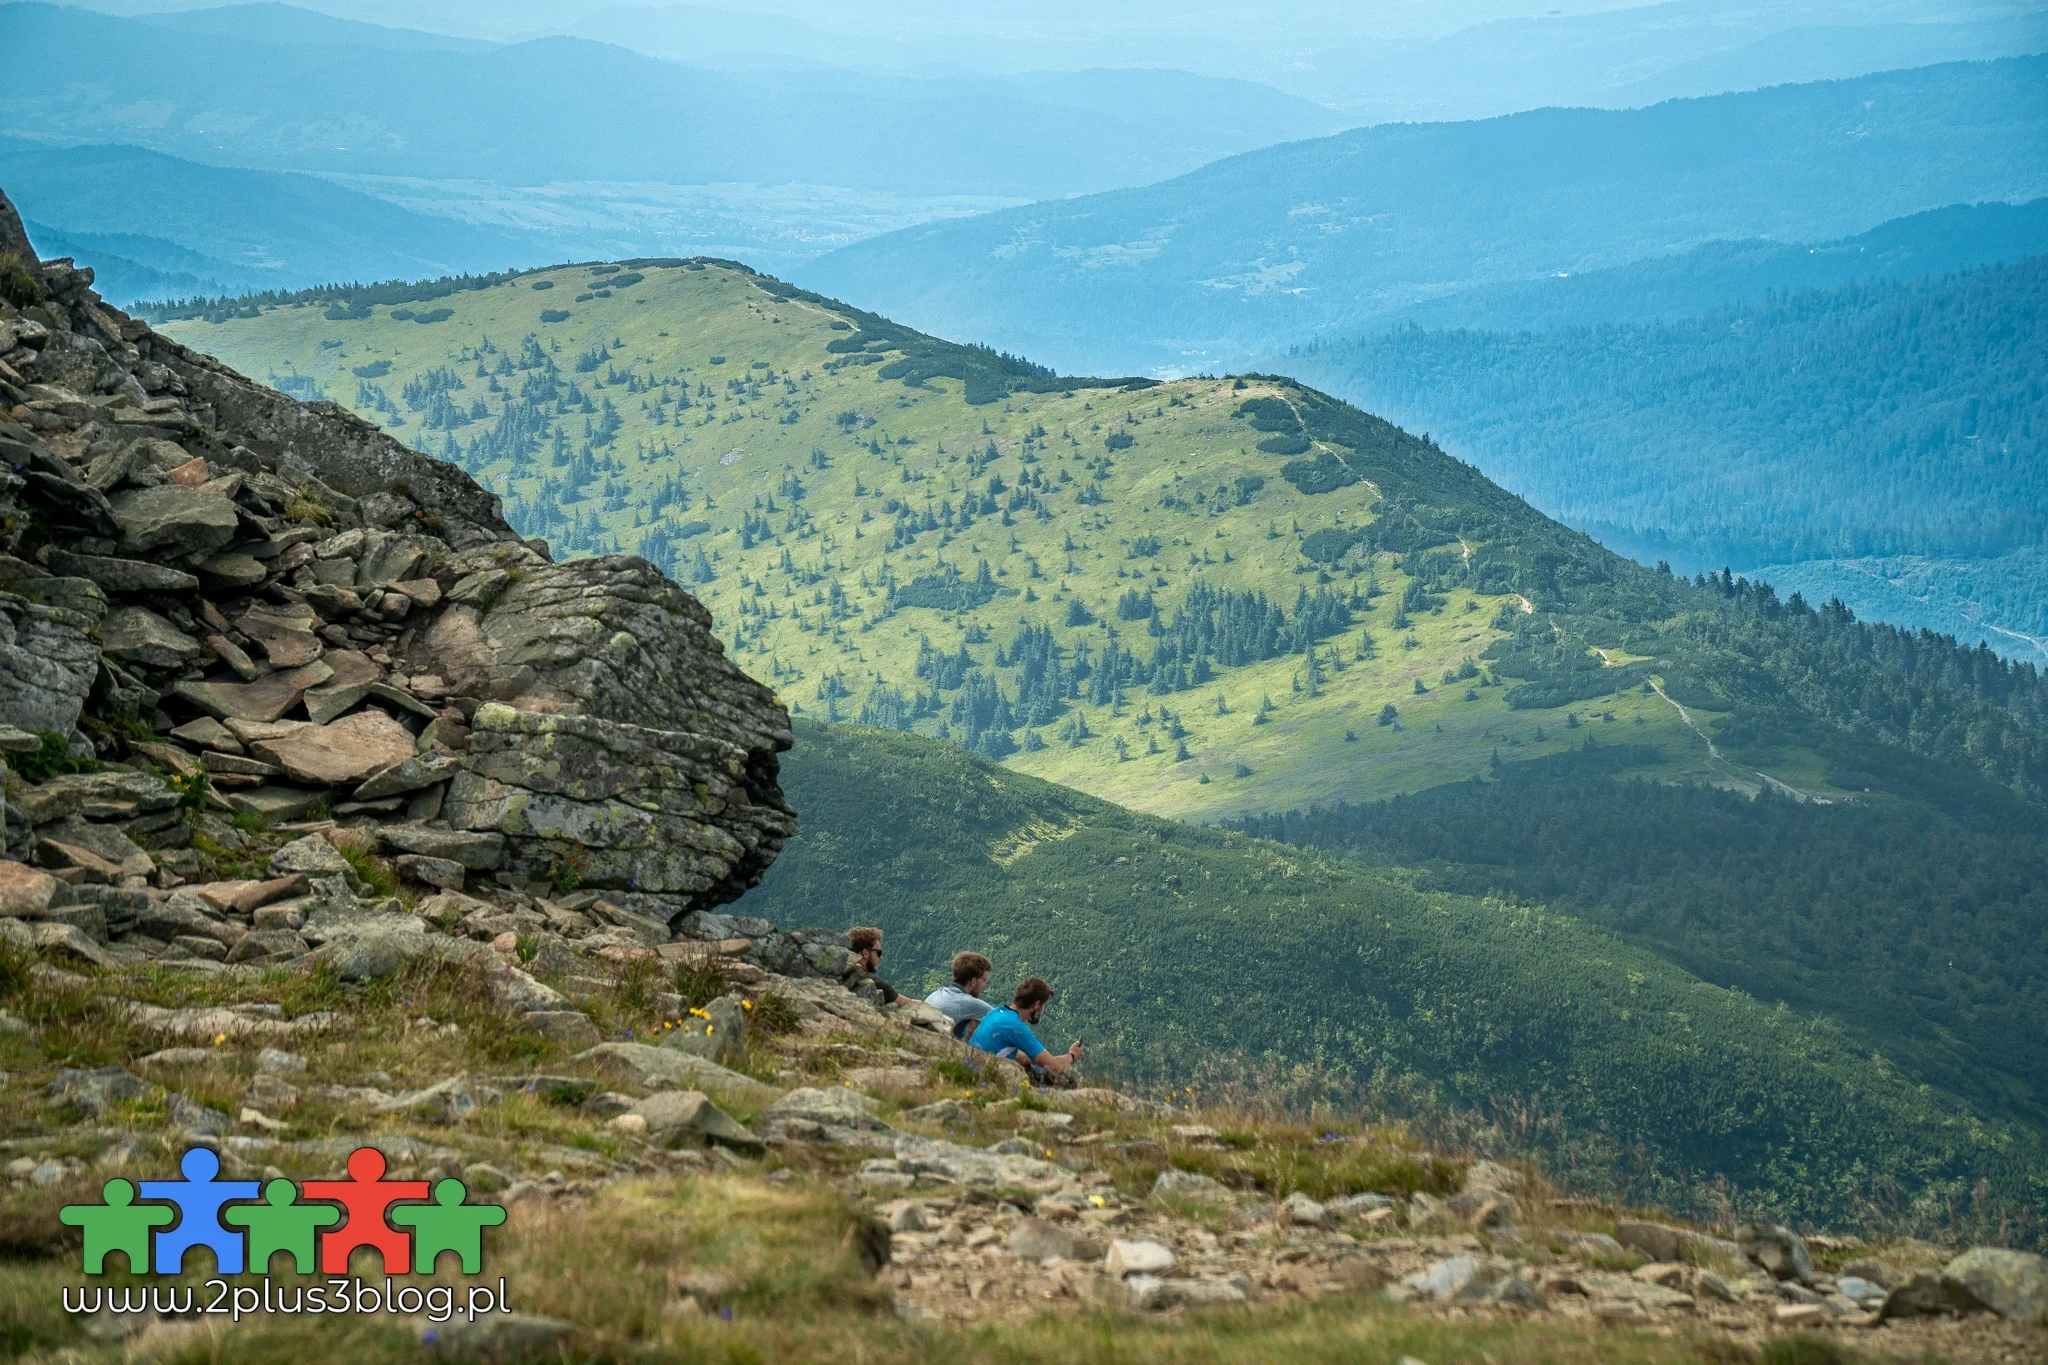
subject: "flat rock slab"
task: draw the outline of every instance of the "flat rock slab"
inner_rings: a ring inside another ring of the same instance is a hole
[[[370,774],[400,764],[413,754],[414,740],[409,731],[381,710],[372,709],[347,716],[324,726],[310,725],[277,738],[258,741],[251,746],[253,756],[276,765],[296,781],[334,786],[357,782]]]
[[[476,832],[439,829],[421,825],[394,825],[381,828],[380,837],[385,845],[409,853],[456,862],[472,872],[495,869],[504,858],[505,836],[494,832]]]
[[[601,1044],[572,1058],[644,1088],[703,1089],[759,1102],[774,1100],[777,1093],[770,1087],[741,1074],[689,1054],[638,1043],[616,1042]]]
[[[202,652],[201,643],[177,628],[172,622],[142,606],[130,605],[111,610],[98,628],[104,652],[124,661],[155,669],[179,668],[199,658]]]
[[[266,785],[225,794],[225,798],[237,814],[249,814],[270,823],[278,823],[303,818],[329,798],[329,793],[320,790],[274,785]]]
[[[333,670],[322,661],[317,661],[302,668],[276,674],[248,683],[182,681],[173,688],[173,694],[222,720],[276,721],[297,705],[309,689],[327,681]]]
[[[264,651],[270,663],[280,669],[299,668],[323,656],[324,644],[314,632],[322,624],[312,609],[301,604],[281,606],[261,602],[245,612],[234,624]]]
[[[54,549],[49,552],[48,565],[52,572],[64,576],[90,579],[106,593],[159,592],[190,592],[198,589],[200,580],[194,575],[171,567],[145,561],[76,554]]]
[[[152,488],[127,490],[110,498],[113,515],[122,532],[122,548],[133,554],[160,549],[178,557],[209,554],[224,548],[236,535],[240,517],[233,501],[203,490],[172,484]]]

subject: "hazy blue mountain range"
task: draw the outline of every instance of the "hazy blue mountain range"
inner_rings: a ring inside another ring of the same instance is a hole
[[[1823,243],[1786,242],[1755,238],[1714,241],[1677,255],[1648,258],[1605,270],[1560,273],[1542,279],[1477,287],[1401,309],[1384,320],[1382,326],[1523,331],[1599,324],[1674,321],[1734,303],[1760,301],[1773,292],[1832,287],[1873,279],[1907,279],[2014,261],[2048,252],[2048,198],[2022,203],[1958,204],[1893,220],[1854,236]]]
[[[1508,0],[1292,0],[1247,24],[1243,7],[1223,0],[1052,0],[1028,7],[959,5],[948,0],[738,0],[734,3],[624,4],[602,0],[309,0],[310,8],[377,23],[508,42],[565,32],[700,66],[784,70],[808,66],[919,74],[1012,73],[1106,66],[1169,68],[1260,82],[1348,112],[1359,122],[1477,118],[1548,105],[1634,107],[1669,98],[1855,75],[1941,61],[1992,58],[2048,49],[2043,6],[2021,0],[1670,0],[1659,3],[1571,0],[1529,6]],[[175,7],[181,0],[92,0],[91,9],[131,13]]]
[[[156,282],[136,268],[166,276],[198,276],[201,292],[277,287],[339,279],[407,278],[536,263],[546,258],[538,240],[418,214],[312,176],[214,167],[121,145],[54,148],[0,136],[0,179],[34,209],[33,239],[45,255],[74,254],[97,269],[114,262],[107,297],[123,302],[125,278],[154,289]],[[162,282],[176,293],[189,293],[192,286]],[[50,232],[76,251],[43,240]]]
[[[1618,111],[1549,109],[1473,123],[1379,126],[1239,155],[1172,181],[905,230],[841,249],[798,273],[806,283],[936,332],[1039,356],[1060,368],[1096,371],[1224,369],[1298,341],[1357,332],[1421,302],[1482,286],[1613,267],[1731,236],[1830,241],[1904,215],[1960,202],[2041,197],[2048,184],[2048,58],[1941,66]]]
[[[1291,372],[1434,437],[1508,487],[1611,546],[1645,560],[1668,558],[1687,570],[1733,563],[1822,600],[1839,593],[1863,614],[1989,640],[2014,654],[2043,659],[2031,638],[2048,637],[2048,403],[2044,403],[2042,361],[2048,354],[2048,255],[1952,275],[1791,292],[1678,321],[1515,332],[1404,328],[1291,355]],[[1892,561],[1816,578],[1793,565],[1836,560]],[[2043,235],[2040,205],[2002,215]]]
[[[843,72],[724,72],[690,69],[607,44],[559,36],[472,52],[354,43],[351,28],[267,17],[251,35],[226,21],[227,34],[36,4],[0,7],[12,49],[0,109],[9,130],[43,137],[132,143],[193,159],[271,169],[506,181],[803,182],[924,194],[1060,195],[1156,180],[1251,147],[1333,131],[1350,121],[1316,104],[1256,84],[1163,71],[1079,71],[1028,76],[925,79]],[[91,79],[48,84],[30,75],[92,52]]]

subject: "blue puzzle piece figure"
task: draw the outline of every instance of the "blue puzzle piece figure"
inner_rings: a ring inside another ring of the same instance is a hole
[[[143,1181],[139,1187],[143,1198],[176,1203],[182,1215],[176,1227],[155,1234],[153,1269],[158,1274],[182,1273],[186,1249],[200,1245],[214,1251],[218,1274],[238,1274],[244,1270],[245,1233],[228,1230],[220,1223],[220,1209],[226,1202],[253,1200],[258,1196],[258,1182],[216,1181],[220,1158],[205,1148],[188,1149],[180,1163],[184,1181]]]

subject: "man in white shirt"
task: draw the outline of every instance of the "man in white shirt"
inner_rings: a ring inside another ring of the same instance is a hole
[[[965,951],[955,955],[952,964],[954,983],[941,987],[926,998],[925,1003],[940,1011],[951,1021],[953,1036],[964,1039],[994,1007],[980,998],[990,979],[992,964],[988,958],[978,953]]]

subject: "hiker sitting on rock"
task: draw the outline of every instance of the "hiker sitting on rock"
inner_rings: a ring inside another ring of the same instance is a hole
[[[888,983],[875,976],[883,955],[883,932],[878,928],[862,926],[853,928],[848,933],[848,947],[857,956],[859,972],[877,987],[884,1007],[897,1006],[900,994]]]
[[[985,955],[964,950],[952,959],[953,983],[941,987],[926,997],[925,1003],[939,1011],[952,1023],[952,1037],[964,1041],[994,1007],[980,998],[990,979],[992,964]]]
[[[1038,977],[1029,977],[1016,986],[1011,1007],[992,1009],[981,1021],[968,1041],[971,1047],[1016,1061],[1027,1069],[1035,1084],[1069,1087],[1074,1083],[1070,1068],[1083,1056],[1083,1044],[1077,1039],[1066,1053],[1054,1054],[1045,1049],[1033,1031],[1054,995],[1048,982]]]

